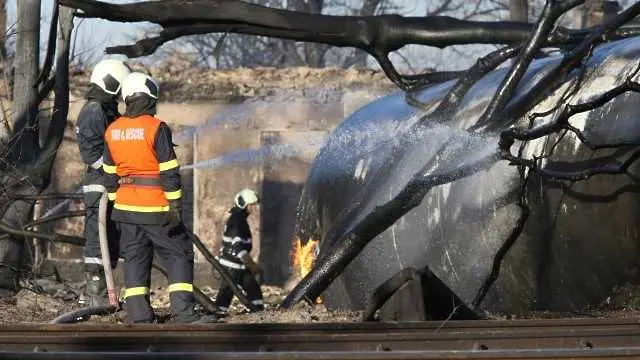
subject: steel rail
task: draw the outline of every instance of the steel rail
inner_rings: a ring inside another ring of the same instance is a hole
[[[173,325],[166,324],[156,325],[81,324],[77,325],[0,325],[0,351],[13,351],[30,352],[35,350],[51,352],[179,352],[183,353],[224,352],[306,352],[316,353],[331,351],[365,352],[370,351],[464,351],[483,349],[494,351],[530,349],[585,350],[640,347],[640,319],[577,319],[571,320],[465,321],[396,323],[241,324]]]
[[[312,353],[290,352],[251,352],[247,353],[233,352],[209,353],[187,353],[175,352],[171,353],[143,352],[114,353],[110,352],[61,352],[57,353],[47,352],[17,353],[0,352],[0,359],[43,360],[140,360],[154,359],[169,360],[220,360],[224,359],[235,360],[393,360],[423,360],[446,359],[484,359],[517,360],[535,359],[539,360],[558,359],[605,359],[609,360],[618,359],[631,359],[640,357],[640,347],[582,350],[550,349],[495,350],[439,351],[410,351],[388,352],[383,351],[371,352],[326,352]]]

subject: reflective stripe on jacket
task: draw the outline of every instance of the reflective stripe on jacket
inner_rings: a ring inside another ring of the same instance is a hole
[[[170,209],[168,200],[181,199],[179,167],[173,147],[170,129],[164,122],[150,115],[142,115],[134,118],[120,117],[107,128],[105,135],[106,144],[104,156],[105,185],[109,194],[109,198],[115,201],[113,215],[114,220],[133,223],[146,224],[162,224],[164,220],[164,213]]]

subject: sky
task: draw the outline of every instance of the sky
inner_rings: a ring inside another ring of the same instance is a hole
[[[151,25],[148,23],[124,23],[114,22],[98,19],[75,19],[74,31],[80,29],[77,38],[76,52],[82,52],[82,56],[89,56],[89,54],[95,54],[94,58],[100,57],[104,48],[114,45],[119,45],[125,43],[129,43],[138,36],[142,37],[140,33],[146,27]],[[42,0],[41,13],[41,43],[46,46],[46,42],[54,0]],[[16,0],[7,0],[8,26],[15,24],[16,14]],[[116,3],[126,3],[135,2],[135,0],[109,0],[109,2]]]

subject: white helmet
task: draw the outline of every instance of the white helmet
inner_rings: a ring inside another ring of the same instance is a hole
[[[155,99],[158,99],[159,93],[159,86],[157,82],[152,78],[144,73],[137,72],[133,72],[127,76],[123,83],[122,88],[122,97],[125,101],[128,97],[138,93],[143,93]]]
[[[245,209],[247,205],[257,203],[259,203],[259,198],[256,192],[250,189],[244,189],[236,194],[235,199],[235,205],[241,209]]]
[[[91,83],[95,84],[104,91],[115,96],[120,91],[122,83],[124,80],[131,72],[129,68],[123,61],[112,59],[106,59],[101,61],[97,64],[92,72],[90,79]]]

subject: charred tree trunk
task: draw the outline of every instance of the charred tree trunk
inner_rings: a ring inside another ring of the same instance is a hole
[[[6,97],[7,100],[12,98],[11,90],[12,86],[10,77],[11,73],[11,67],[7,55],[6,47],[7,33],[7,19],[6,0],[0,0],[0,29],[2,30],[0,33],[0,75],[5,82],[0,88],[0,97]],[[10,115],[4,106],[0,106],[0,143],[4,143],[10,136],[11,132]]]
[[[43,79],[45,84],[55,84],[55,98],[53,114],[40,148],[36,117],[38,106],[44,93],[48,93],[46,85],[39,92],[39,78],[38,64],[40,5],[40,0],[18,1],[20,19],[29,18],[22,26],[30,31],[22,31],[19,23],[17,57],[23,60],[16,63],[15,109],[16,113],[12,137],[9,143],[3,150],[5,156],[9,161],[4,163],[0,180],[2,191],[0,195],[0,224],[3,230],[4,239],[0,241],[0,288],[12,291],[17,289],[19,278],[27,255],[24,238],[19,232],[28,221],[33,208],[34,201],[24,199],[11,201],[16,194],[31,196],[41,193],[50,184],[50,174],[58,148],[62,141],[67,120],[69,87],[68,82],[69,46],[74,14],[70,9],[64,9],[59,12],[60,29],[58,33],[55,21],[52,29],[54,34],[49,45],[49,52],[54,53],[58,47],[55,78]],[[60,34],[59,45],[55,43],[55,34]],[[20,41],[21,33],[26,37]],[[55,11],[54,18],[58,17]]]
[[[4,153],[10,163],[19,164],[27,163],[37,155],[36,149],[38,145],[36,125],[37,109],[37,84],[39,52],[40,12],[40,0],[22,0],[17,2],[17,40],[16,44],[14,97],[12,127],[13,135],[8,146],[11,147]],[[20,272],[23,264],[25,241],[20,238],[11,237],[10,239],[0,242],[0,288],[13,290],[17,289]],[[8,208],[2,217],[2,221],[12,226],[17,226],[28,221],[31,206],[23,202],[17,202]],[[10,182],[15,179],[4,178]]]
[[[7,25],[6,18],[7,20],[6,5],[6,0],[0,0],[0,62],[5,63],[7,56],[5,45],[6,45],[6,31]]]
[[[22,0],[17,2],[17,16],[18,20],[17,27],[16,54],[14,65],[15,71],[15,80],[13,92],[14,103],[13,108],[13,133],[17,146],[22,149],[35,149],[38,144],[37,120],[38,102],[37,80],[39,71],[40,23],[40,0]],[[33,160],[37,154],[33,151],[18,151],[14,154],[16,159],[27,160]]]

